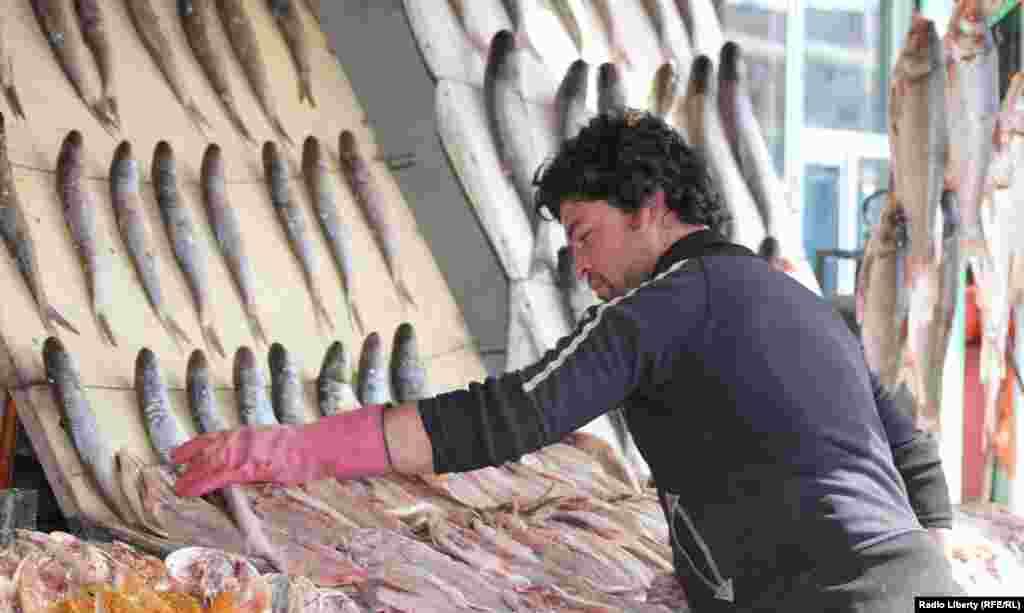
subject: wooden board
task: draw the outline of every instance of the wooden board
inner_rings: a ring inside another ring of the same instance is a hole
[[[184,37],[173,0],[154,0],[191,92],[215,128],[209,140],[194,128],[139,39],[122,1],[102,2],[120,73],[118,96],[124,130],[116,139],[106,133],[74,94],[44,38],[28,2],[5,2],[5,47],[10,53],[27,120],[20,121],[3,105],[18,194],[29,213],[30,231],[37,245],[42,280],[55,307],[82,331],[80,337],[63,331],[59,334],[74,358],[103,431],[132,449],[147,449],[133,391],[134,361],[142,346],[155,351],[177,406],[184,411],[184,382],[189,352],[203,343],[189,291],[173,257],[155,202],[149,172],[155,143],[166,139],[175,150],[180,188],[207,257],[215,323],[228,353],[227,360],[207,349],[215,384],[230,396],[232,361],[238,346],[251,346],[266,373],[268,348],[256,344],[245,321],[235,286],[213,240],[198,186],[200,162],[208,143],[217,142],[224,151],[230,201],[240,216],[246,251],[256,273],[255,293],[269,340],[282,342],[296,358],[303,381],[312,386],[329,343],[341,339],[356,360],[366,333],[378,331],[389,353],[395,328],[405,320],[414,325],[433,391],[440,392],[487,375],[456,304],[393,177],[383,162],[372,162],[373,177],[388,196],[392,216],[400,230],[403,269],[419,308],[410,308],[399,301],[363,214],[338,171],[337,140],[341,130],[353,130],[367,158],[381,157],[350,83],[314,19],[302,8],[302,17],[312,49],[316,110],[299,102],[295,70],[283,39],[263,2],[245,3],[256,28],[284,124],[299,148],[283,148],[291,163],[293,197],[302,205],[318,262],[317,274],[337,328],[332,332],[319,330],[299,267],[269,201],[264,182],[260,148],[245,143],[229,123]],[[0,259],[0,285],[4,290],[4,308],[0,310],[0,331],[9,350],[0,355],[0,385],[13,389],[24,425],[64,513],[101,519],[105,509],[83,476],[45,382],[41,349],[47,335],[23,280],[5,249]],[[112,322],[120,347],[112,348],[100,339],[81,265],[72,244],[55,188],[55,167],[60,144],[71,129],[82,131],[86,150],[87,188],[95,200],[102,237],[113,257]],[[165,299],[194,344],[181,351],[167,335],[146,300],[115,226],[107,179],[112,155],[121,137],[131,142],[144,181],[141,192]],[[322,140],[334,170],[339,213],[352,229],[356,300],[367,327],[361,334],[349,328],[340,281],[299,174],[302,139],[311,134]],[[274,138],[218,22],[216,42],[228,58],[229,76],[244,119],[258,140]]]

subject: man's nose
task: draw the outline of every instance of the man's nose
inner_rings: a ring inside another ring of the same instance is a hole
[[[576,278],[585,280],[590,268],[590,264],[580,252],[579,250],[573,250]]]

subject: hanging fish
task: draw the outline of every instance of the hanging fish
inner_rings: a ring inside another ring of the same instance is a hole
[[[311,55],[309,44],[306,38],[302,22],[291,0],[268,0],[270,11],[272,15],[276,20],[286,41],[297,71],[299,83],[299,102],[308,101],[311,107],[317,107],[312,91],[312,78]]]
[[[75,0],[81,30],[86,44],[91,50],[98,68],[103,90],[103,97],[107,113],[119,130],[121,129],[121,121],[115,93],[116,75],[115,64],[109,36],[106,29],[103,11],[96,0]]]
[[[13,60],[6,47],[6,25],[4,16],[0,16],[0,89],[2,89],[12,112],[21,119],[25,119],[25,113],[19,95],[15,86],[14,77]]]

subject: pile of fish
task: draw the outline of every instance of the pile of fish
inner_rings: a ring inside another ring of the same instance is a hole
[[[98,330],[107,344],[118,346],[116,307],[111,288],[115,271],[108,237],[98,230],[96,197],[84,174],[85,144],[81,132],[72,129],[63,140],[57,160],[57,193],[73,245],[81,258]],[[110,196],[114,219],[142,290],[160,324],[182,350],[193,342],[169,310],[161,285],[161,271],[140,195],[141,174],[130,141],[123,141],[115,148],[109,174]],[[198,239],[195,223],[179,191],[175,153],[167,140],[154,146],[151,169],[155,199],[174,259],[187,281],[206,346],[227,358],[212,312],[213,289],[207,277],[208,255]],[[201,189],[206,217],[215,239],[215,247],[231,273],[254,339],[266,346],[269,332],[263,325],[254,288],[255,277],[247,256],[237,210],[230,201],[222,150],[215,142],[207,147],[201,159]],[[332,173],[325,148],[314,135],[304,141],[302,160],[303,181],[336,268],[353,332],[364,326],[354,299],[353,251],[350,226],[339,212]],[[41,256],[35,248],[8,157],[4,119],[0,114],[0,233],[38,306],[40,318],[49,334],[55,334],[57,325],[78,335],[80,331],[52,307],[40,279]],[[268,197],[299,263],[323,332],[328,335],[335,327],[323,299],[325,291],[314,274],[318,266],[308,214],[293,194],[286,161],[272,141],[262,148]],[[389,203],[370,172],[369,165],[352,132],[345,130],[338,136],[344,182],[362,208],[394,280],[396,290],[405,303],[415,306],[399,261],[401,240]]]
[[[1019,204],[1016,169],[1024,167],[1024,140],[1019,136],[1024,116],[1024,74],[1014,75],[1003,100],[999,101],[998,56],[987,22],[985,3],[963,0],[957,3],[943,40],[939,38],[934,24],[917,13],[893,69],[889,114],[891,158],[891,190],[867,246],[857,288],[857,313],[868,363],[889,389],[905,383],[915,400],[918,422],[926,429],[938,431],[943,372],[961,272],[967,264],[975,275],[984,325],[980,378],[986,387],[984,432],[990,468],[993,455],[997,397],[1012,351],[1007,340],[1011,314],[1018,315],[1024,302],[1024,262],[1018,241],[1024,210]]]
[[[260,602],[274,602],[276,611],[333,606],[355,611],[458,611],[483,608],[494,611],[576,610],[587,605],[608,611],[668,611],[683,605],[681,592],[672,592],[658,577],[672,571],[668,529],[654,491],[625,482],[621,460],[603,440],[581,433],[505,465],[450,475],[392,476],[344,481],[329,479],[288,487],[271,484],[235,485],[202,498],[179,498],[172,489],[179,468],[171,463],[170,450],[188,439],[187,431],[206,432],[226,429],[231,422],[247,425],[297,424],[365,404],[416,400],[430,393],[412,325],[403,322],[396,330],[389,360],[378,332],[364,338],[356,374],[346,348],[338,341],[328,348],[315,387],[316,409],[310,406],[294,360],[284,346],[274,342],[267,355],[269,382],[252,349],[240,347],[234,358],[234,408],[218,403],[204,351],[195,349],[187,363],[187,399],[192,428],[182,426],[155,354],[144,347],[136,357],[135,386],[140,414],[157,462],[125,449],[114,449],[101,432],[71,356],[57,337],[48,338],[42,350],[47,376],[73,444],[94,486],[128,531],[146,535],[135,543],[170,555],[165,565],[172,576],[223,578],[224,556],[246,558],[265,579],[274,595],[268,600],[256,593],[260,586],[243,589],[246,611]],[[154,572],[151,589],[179,589]],[[12,585],[25,605],[24,575]],[[278,591],[291,589],[303,597],[280,596]],[[66,580],[61,594],[77,593]]]
[[[105,129],[112,134],[122,128],[117,98],[120,68],[114,58],[118,50],[107,30],[107,8],[98,0],[77,0],[73,3],[32,0],[32,6],[42,32],[74,90]],[[284,141],[294,144],[284,128],[270,87],[266,64],[258,42],[255,27],[241,0],[184,0],[175,4],[188,44],[216,96],[223,104],[230,120],[245,138],[253,140],[237,109],[227,74],[227,59],[220,54],[215,21],[219,15],[228,44],[236,56],[270,125]],[[179,57],[172,48],[169,24],[162,24],[151,0],[127,0],[128,12],[139,37],[178,100],[198,129],[204,133],[210,130],[210,124],[186,86]],[[295,66],[299,99],[316,107],[312,88],[311,51],[296,3],[291,0],[267,0],[266,8],[276,23],[286,43]],[[0,49],[0,84],[15,114],[25,117],[14,86],[11,65],[5,55],[10,49]],[[309,7],[314,17],[319,18],[315,8]],[[243,3],[257,8],[261,3]],[[94,62],[87,60],[90,51]]]

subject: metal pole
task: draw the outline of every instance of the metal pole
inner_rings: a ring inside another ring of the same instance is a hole
[[[788,0],[787,7],[786,25],[784,137],[784,164],[787,193],[792,209],[798,211],[797,218],[802,224],[804,204],[804,165],[800,146],[805,116],[804,106],[805,38],[804,0]]]

